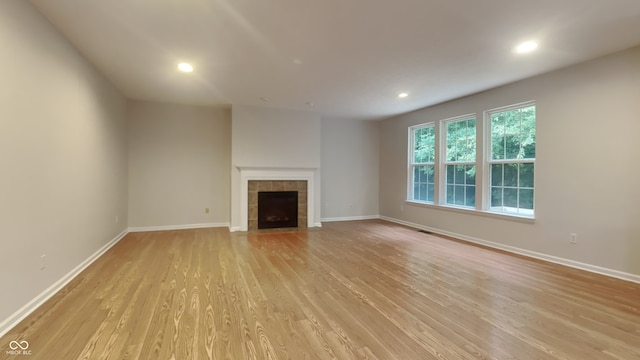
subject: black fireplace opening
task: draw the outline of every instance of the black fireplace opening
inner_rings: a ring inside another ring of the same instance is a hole
[[[262,191],[258,193],[258,229],[287,228],[298,227],[298,191]]]

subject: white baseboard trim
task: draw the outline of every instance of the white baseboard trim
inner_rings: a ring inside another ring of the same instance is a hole
[[[129,232],[125,230],[111,240],[88,258],[34,298],[6,319],[0,323],[0,337],[4,336],[9,331],[59,291],[102,255],[121,240]]]
[[[195,224],[175,225],[161,226],[139,227],[131,227],[127,230],[130,232],[138,232],[157,231],[180,230],[190,229],[209,228],[225,227],[229,228],[231,224],[227,223],[202,223],[200,224]]]
[[[448,236],[465,241],[517,254],[537,259],[562,265],[582,270],[624,280],[633,282],[640,283],[640,275],[633,274],[589,264],[541,253],[519,248],[477,238],[451,232],[418,224],[384,216],[380,216],[380,219],[418,229],[426,230],[438,234]]]
[[[363,216],[359,216],[343,217],[323,218],[320,220],[323,222],[333,222],[348,221],[367,220],[376,219],[380,219],[380,215],[367,215]]]

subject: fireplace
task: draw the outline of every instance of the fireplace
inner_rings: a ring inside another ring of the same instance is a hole
[[[258,229],[287,228],[294,228],[298,226],[298,191],[262,191],[258,193]]]
[[[258,225],[257,192],[262,191],[298,191],[298,228],[321,227],[318,217],[320,213],[320,205],[319,168],[293,168],[271,167],[237,166],[238,172],[232,173],[231,226],[231,232],[240,231],[258,231]]]
[[[307,181],[303,180],[248,180],[248,230],[268,229],[279,228],[307,228],[308,202]]]

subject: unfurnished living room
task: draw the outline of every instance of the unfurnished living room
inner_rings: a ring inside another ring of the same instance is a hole
[[[640,359],[640,166],[640,0],[447,1],[165,0],[0,0],[0,324],[0,359],[293,359],[538,359],[601,360]]]

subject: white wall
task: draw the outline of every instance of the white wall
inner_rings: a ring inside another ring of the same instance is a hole
[[[640,199],[638,156],[640,152],[640,120],[640,47],[468,97],[387,120],[381,124],[380,215],[466,236],[631,274],[640,275],[640,223],[638,219]],[[529,100],[537,101],[536,216],[534,224],[492,218],[406,204],[407,158],[407,126],[474,112],[481,116],[484,110]],[[578,233],[578,245],[569,245],[569,232]]]
[[[124,98],[87,63],[52,26],[33,9],[28,1],[0,1],[0,47],[2,54],[0,73],[0,252],[0,323],[120,234],[127,226],[127,148]],[[39,258],[45,253],[44,263]]]
[[[232,193],[231,204],[232,229],[240,228],[240,174],[239,167],[284,168],[304,168],[320,170],[321,162],[321,116],[315,113],[302,111],[240,105],[233,105],[232,112],[232,124],[231,189]],[[315,203],[315,222],[320,223],[320,200]],[[315,199],[320,199],[321,192],[320,180],[315,183]]]
[[[231,137],[231,115],[229,110],[192,106],[174,105],[135,101],[130,101],[128,108],[129,140],[129,227],[136,228],[179,227],[188,225],[207,226],[228,226],[229,220]],[[209,208],[209,214],[205,213],[205,208]]]
[[[354,219],[376,217],[379,213],[378,207],[379,149],[379,122],[371,121],[358,121],[339,119],[323,118],[322,125],[322,221]]]

